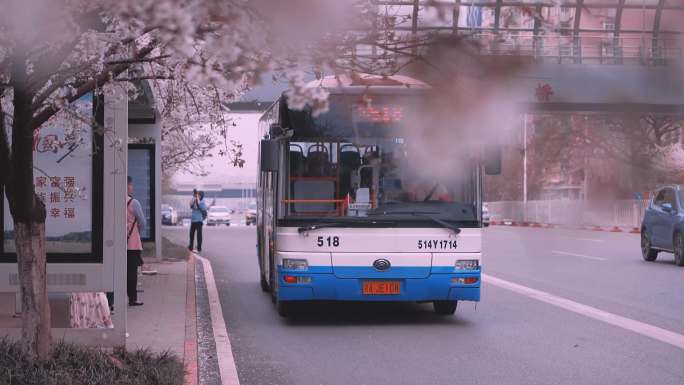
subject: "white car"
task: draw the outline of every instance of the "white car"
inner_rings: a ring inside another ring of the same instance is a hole
[[[174,226],[178,225],[178,215],[176,210],[172,206],[162,204],[160,212],[161,212],[161,221],[163,225]]]
[[[231,216],[230,212],[227,207],[223,206],[212,206],[208,210],[206,222],[208,226],[212,226],[224,224],[224,225],[229,226],[231,221]]]
[[[245,223],[247,226],[252,225],[256,225],[257,219],[257,212],[256,203],[252,203],[251,202],[248,208],[245,212]]]

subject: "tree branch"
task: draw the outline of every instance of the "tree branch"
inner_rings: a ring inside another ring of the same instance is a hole
[[[70,103],[80,98],[87,93],[93,91],[98,87],[114,79],[119,75],[126,71],[131,65],[121,64],[104,70],[98,75],[76,87],[76,93],[65,99],[65,102]],[[35,130],[61,109],[56,106],[50,105],[35,115],[31,121],[30,127]],[[136,57],[143,58],[150,53],[156,48],[156,42],[152,41],[150,44],[137,51]]]
[[[143,76],[124,78],[116,78],[115,81],[128,81],[130,82],[144,80],[171,80],[175,79],[174,76],[154,75],[151,75],[147,76]]]
[[[68,85],[64,83],[67,79],[76,75],[80,72],[87,69],[92,63],[86,62],[65,72],[51,79],[46,79],[46,82],[51,81],[52,85],[36,95],[35,97],[33,106],[34,110],[38,110],[46,99],[60,88]],[[135,42],[136,38],[130,37],[111,45],[103,57],[109,57],[115,55],[119,47]],[[113,65],[134,64],[143,62],[157,60],[154,58],[146,59],[137,55],[137,58],[125,59],[117,61],[111,61],[104,63],[108,65]],[[149,27],[144,30],[141,33],[138,37],[142,36],[156,29],[158,27]],[[53,71],[53,75],[60,73]],[[162,58],[165,56],[161,56],[157,58]]]
[[[66,71],[58,75],[51,79],[47,79],[51,82],[51,85],[42,91],[38,93],[34,96],[34,100],[32,106],[33,110],[39,110],[44,102],[56,91],[60,88],[69,85],[66,80],[77,75],[78,73],[87,68],[85,65],[80,65],[82,66],[72,68],[68,71]]]
[[[105,64],[109,65],[126,64],[136,64],[141,63],[152,62],[165,59],[170,57],[172,56],[167,54],[165,55],[161,55],[153,57],[146,58],[130,59],[114,60],[105,62]]]
[[[30,78],[31,90],[35,93],[52,77],[56,70],[60,69],[64,63],[70,56],[74,54],[74,50],[81,41],[82,35],[78,35],[78,37],[62,45],[58,48],[54,50],[41,50],[38,54],[36,60],[32,60],[35,68],[33,75]],[[91,11],[79,15],[74,21],[77,25],[85,30],[89,29],[102,31],[103,27],[99,21],[99,11]]]

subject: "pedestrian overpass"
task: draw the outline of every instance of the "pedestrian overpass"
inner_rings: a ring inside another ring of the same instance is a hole
[[[405,0],[376,1],[380,21],[376,25],[379,36],[390,36],[386,43],[395,50],[411,46],[391,41],[412,41],[400,37],[417,39],[438,34],[457,36],[475,43],[479,54],[486,56],[514,56],[525,61],[524,69],[507,84],[511,100],[520,103],[525,111],[587,112],[592,111],[641,111],[649,113],[681,113],[684,104],[684,2],[677,0]],[[374,55],[385,54],[375,49]]]

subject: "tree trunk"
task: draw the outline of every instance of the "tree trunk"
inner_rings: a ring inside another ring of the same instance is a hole
[[[51,343],[51,329],[50,314],[47,291],[46,262],[45,235],[45,222],[41,223],[16,223],[15,228],[15,240],[17,252],[19,277],[21,292],[22,345],[25,351],[36,358],[43,360],[49,358]]]
[[[50,313],[47,292],[45,233],[46,212],[44,203],[36,196],[33,180],[33,158],[34,134],[31,123],[33,117],[32,102],[33,96],[30,90],[24,61],[15,59],[12,69],[11,85],[13,89],[14,116],[12,122],[11,165],[5,189],[14,224],[22,311],[22,345],[26,353],[40,361],[49,358],[51,343],[51,330]]]

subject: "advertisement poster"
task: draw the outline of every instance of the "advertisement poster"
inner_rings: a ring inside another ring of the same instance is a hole
[[[47,217],[46,221],[47,253],[75,254],[92,253],[92,208],[91,195],[93,183],[93,132],[90,121],[93,115],[93,102],[91,93],[72,103],[71,111],[62,111],[41,127],[34,135],[34,184],[36,192],[45,204]],[[15,253],[14,229],[6,197],[4,201],[3,252],[8,253]]]

